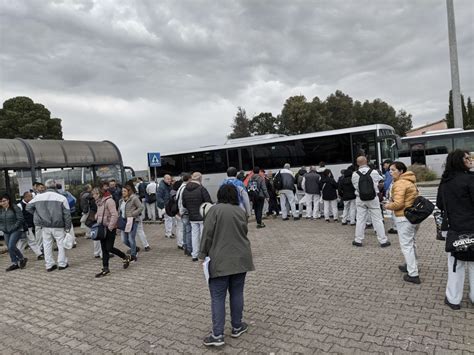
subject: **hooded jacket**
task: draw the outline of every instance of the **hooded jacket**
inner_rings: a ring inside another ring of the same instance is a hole
[[[390,194],[391,198],[391,202],[385,205],[385,208],[394,211],[396,217],[404,217],[404,211],[405,209],[413,206],[415,200],[418,195],[418,191],[416,185],[416,178],[415,174],[411,171],[407,171],[399,176],[392,184],[391,192]]]
[[[327,176],[323,174],[319,183],[321,188],[322,196],[323,200],[329,201],[337,199],[337,183],[334,179],[333,177]]]
[[[200,214],[199,209],[202,203],[206,202],[213,203],[207,189],[202,186],[198,181],[192,181],[187,183],[184,189],[182,199],[183,203],[183,207],[187,209],[189,214],[189,220],[195,222],[204,220]]]
[[[338,190],[339,194],[343,201],[347,201],[356,199],[355,190],[355,189],[352,183],[352,175],[353,171],[350,169],[346,169],[342,178],[339,182],[338,185]]]
[[[474,173],[470,172],[458,172],[445,175],[443,174],[438,190],[437,197],[437,207],[447,214],[449,225],[448,229],[458,232],[474,232]]]

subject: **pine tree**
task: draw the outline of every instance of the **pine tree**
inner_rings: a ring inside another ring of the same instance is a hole
[[[233,139],[237,138],[248,137],[250,136],[250,123],[248,117],[247,119],[246,111],[242,107],[238,107],[237,113],[235,117],[234,118],[234,122],[232,126],[233,132],[227,136],[229,139]]]

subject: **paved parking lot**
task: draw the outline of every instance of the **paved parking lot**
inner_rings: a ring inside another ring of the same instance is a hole
[[[249,332],[238,339],[231,339],[229,323],[226,330],[226,346],[218,350],[206,348],[200,343],[211,327],[209,295],[199,263],[194,263],[176,248],[175,240],[164,239],[163,225],[146,225],[146,229],[153,251],[139,254],[139,261],[124,271],[118,258],[111,259],[111,275],[103,279],[95,279],[94,274],[100,270],[100,260],[92,258],[92,241],[80,238],[77,248],[70,252],[70,269],[46,273],[43,262],[31,261],[26,269],[0,274],[0,350],[1,354],[20,353],[149,353],[198,353],[222,351],[228,353],[396,353],[474,354],[474,308],[465,297],[460,311],[452,311],[443,304],[447,267],[442,243],[435,240],[434,222],[429,218],[421,227],[418,240],[422,285],[404,283],[396,266],[403,261],[396,236],[390,236],[393,246],[383,249],[379,247],[373,231],[369,231],[363,249],[351,246],[354,227],[320,221],[296,221],[266,220],[267,228],[257,231],[254,221],[249,226],[256,270],[247,277],[244,319],[250,324]],[[8,267],[7,255],[0,255],[0,267]]]

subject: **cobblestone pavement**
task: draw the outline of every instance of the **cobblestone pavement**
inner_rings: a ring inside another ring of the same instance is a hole
[[[138,262],[123,270],[119,258],[111,259],[111,275],[103,279],[95,279],[94,274],[100,270],[100,261],[92,257],[92,241],[81,238],[77,248],[69,252],[70,269],[46,273],[42,261],[33,261],[33,255],[28,251],[30,261],[26,269],[0,274],[0,353],[47,353],[179,353],[293,353],[412,353],[463,354],[474,353],[474,308],[464,295],[461,311],[453,311],[443,304],[447,269],[443,243],[435,240],[433,219],[428,220],[421,225],[418,241],[422,285],[406,284],[396,266],[403,261],[396,236],[390,235],[392,247],[383,249],[379,247],[373,231],[369,229],[363,248],[356,248],[351,245],[355,227],[319,221],[266,220],[267,228],[257,230],[253,221],[249,226],[256,270],[247,276],[244,319],[250,324],[249,332],[238,339],[231,338],[229,321],[226,330],[226,346],[217,350],[204,348],[202,338],[211,330],[210,301],[200,265],[186,257],[177,249],[175,240],[164,239],[163,225],[146,225],[146,229],[153,250],[140,253]],[[7,255],[0,255],[1,268],[8,266]],[[116,245],[125,250],[118,240]]]

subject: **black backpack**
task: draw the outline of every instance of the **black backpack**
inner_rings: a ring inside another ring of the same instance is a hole
[[[434,204],[430,201],[422,196],[418,196],[415,200],[413,206],[405,209],[404,214],[410,223],[414,224],[418,224],[425,220],[429,216],[430,216],[434,209]]]
[[[274,177],[273,180],[273,186],[275,190],[281,190],[283,186],[281,174],[279,171]]]
[[[176,191],[174,190],[172,190],[170,194],[170,197],[168,201],[165,206],[165,211],[168,216],[173,217],[177,215],[179,211],[178,202],[176,198]]]
[[[356,171],[359,176],[358,188],[359,192],[359,196],[360,200],[365,201],[369,201],[373,200],[376,196],[376,193],[374,188],[374,184],[371,175],[371,171],[372,173],[373,169],[369,169],[366,174],[362,174],[360,171]]]

